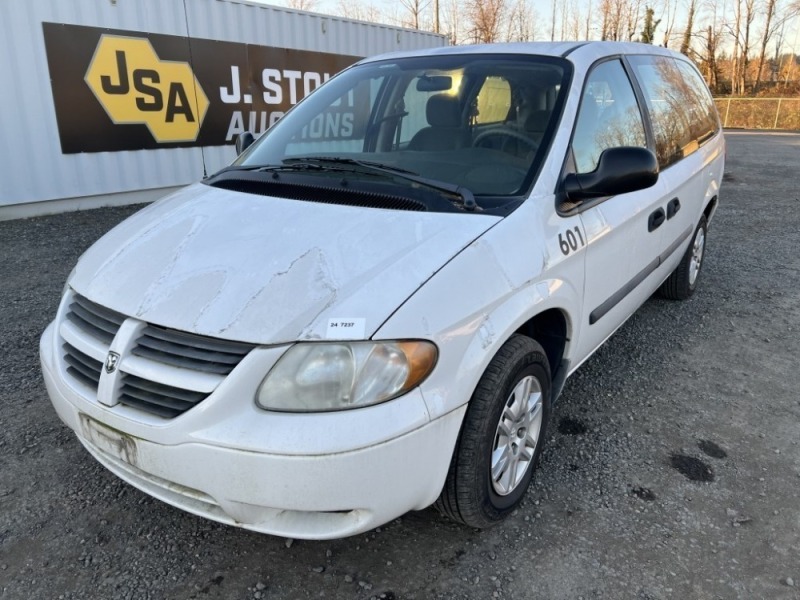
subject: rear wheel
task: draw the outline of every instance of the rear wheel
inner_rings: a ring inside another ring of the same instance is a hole
[[[684,300],[689,298],[696,289],[705,254],[705,245],[707,233],[707,222],[704,215],[700,220],[695,230],[693,239],[676,269],[664,282],[659,289],[659,295],[667,299],[676,300]]]
[[[502,346],[485,371],[470,401],[444,488],[436,506],[444,515],[467,525],[480,528],[489,526],[501,520],[520,503],[527,489],[540,456],[550,414],[550,368],[545,354],[538,342],[521,335],[514,335]]]

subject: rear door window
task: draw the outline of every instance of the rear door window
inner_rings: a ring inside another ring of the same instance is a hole
[[[696,150],[698,146],[697,138],[693,134],[691,111],[696,104],[682,75],[672,58],[658,56],[630,56],[629,60],[643,89],[652,124],[656,145],[656,153],[660,167],[665,168]]]
[[[675,60],[676,64],[683,78],[685,84],[684,89],[686,100],[686,105],[689,110],[691,136],[701,144],[714,135],[719,129],[719,122],[717,112],[711,95],[703,79],[693,66],[681,60]]]

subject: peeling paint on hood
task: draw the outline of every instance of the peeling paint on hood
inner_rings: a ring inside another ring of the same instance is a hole
[[[440,267],[500,219],[495,216],[409,212],[314,203],[245,194],[194,184],[146,208],[113,229],[90,248],[80,260],[70,285],[79,293],[104,306],[154,324],[210,336],[262,344],[273,344],[324,338],[329,318],[365,318],[367,338],[372,335],[386,318]]]

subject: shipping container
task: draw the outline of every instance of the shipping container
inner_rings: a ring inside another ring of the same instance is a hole
[[[298,101],[338,71],[361,58],[394,51],[444,46],[447,40],[441,35],[237,0],[13,0],[0,4],[0,80],[5,88],[0,98],[0,220],[84,208],[148,201],[217,170],[235,158],[234,137],[244,130],[261,133]]]

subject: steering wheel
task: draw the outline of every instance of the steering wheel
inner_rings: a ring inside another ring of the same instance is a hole
[[[503,125],[490,128],[483,131],[476,136],[473,141],[473,146],[480,146],[483,141],[494,137],[509,138],[523,143],[530,147],[533,152],[537,151],[540,143],[519,130]],[[499,150],[503,150],[506,142],[502,142]]]

